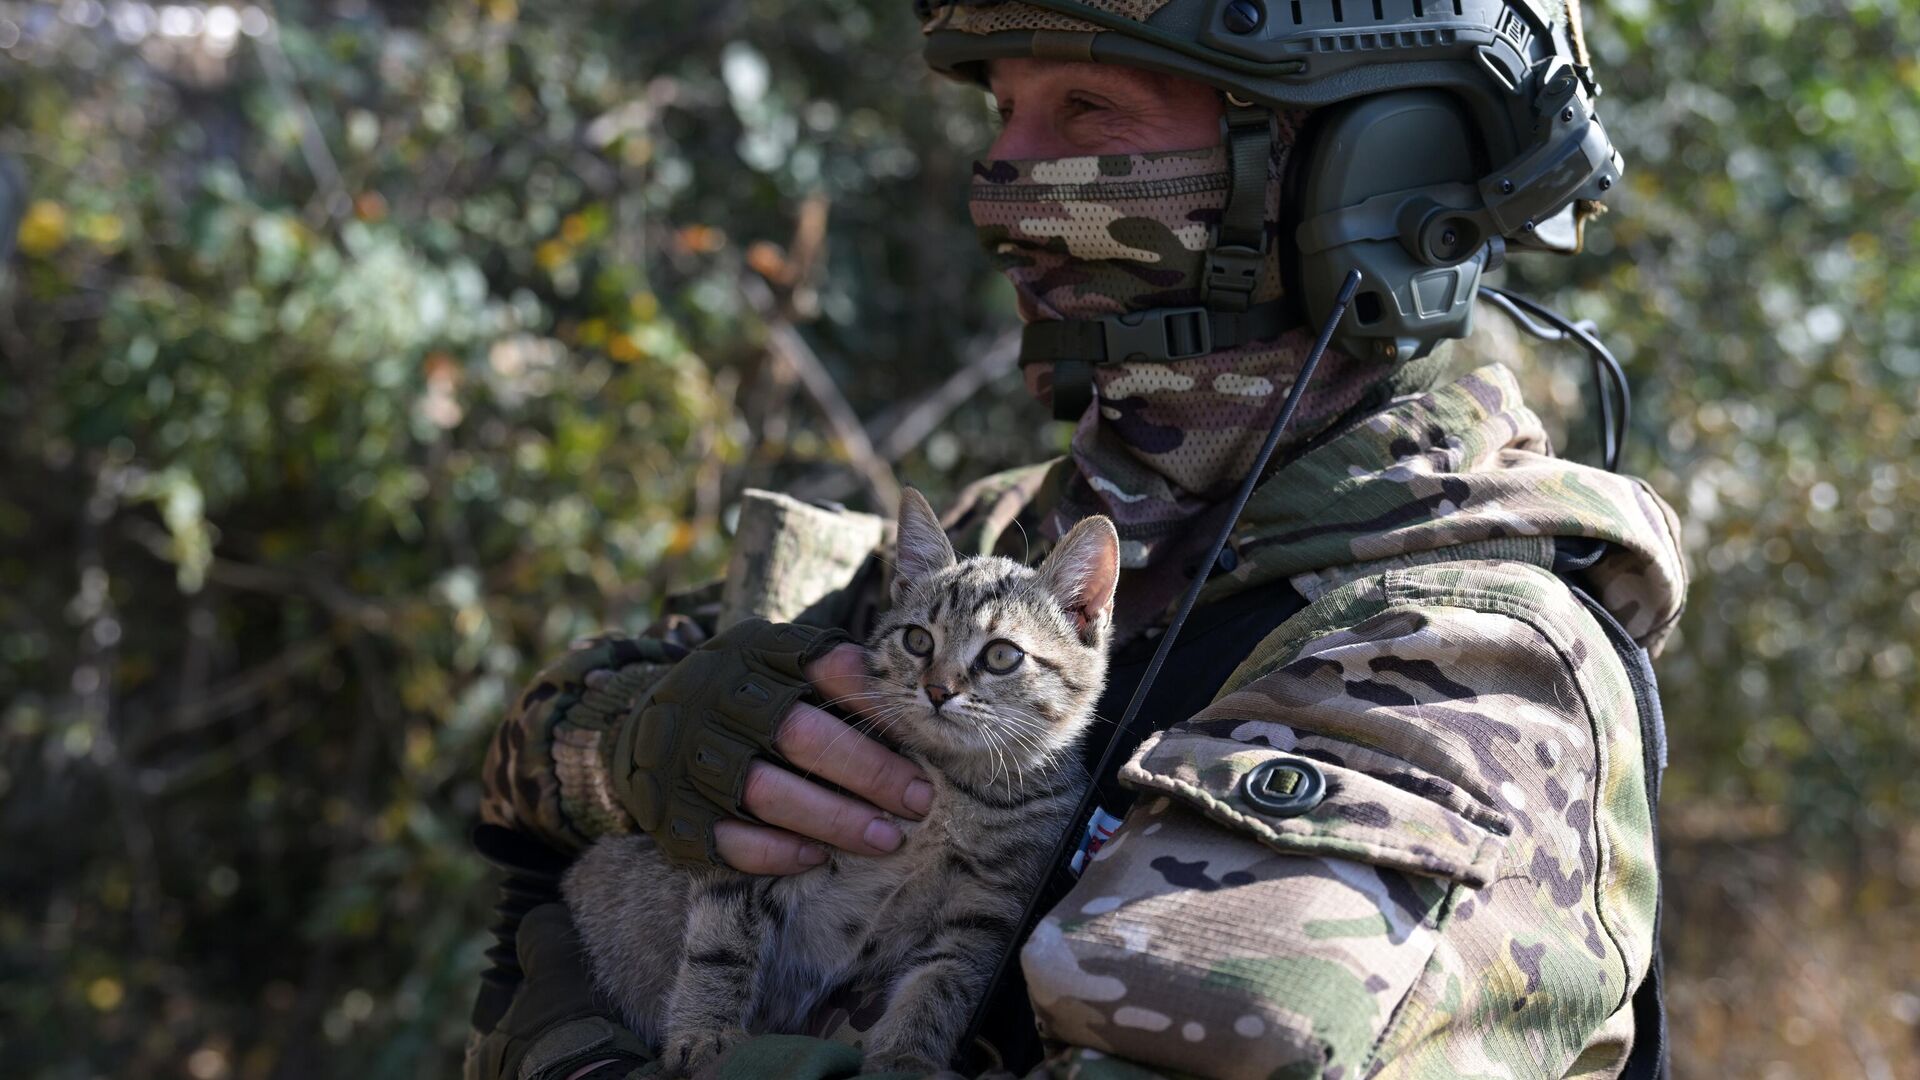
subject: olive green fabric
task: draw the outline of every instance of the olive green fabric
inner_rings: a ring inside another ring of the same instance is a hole
[[[468,1057],[468,1080],[560,1080],[581,1066],[598,1061],[628,1061],[639,1066],[647,1057],[639,1038],[617,1023],[595,998],[573,926],[562,904],[552,903],[533,908],[521,921],[516,937],[516,953],[524,975],[523,984],[494,1030],[478,1040]]]
[[[641,703],[636,717],[618,730],[609,764],[615,792],[639,829],[650,834],[669,858],[680,865],[721,865],[713,846],[713,825],[722,818],[742,816],[741,797],[748,768],[755,756],[777,757],[772,745],[782,716],[811,690],[803,670],[809,662],[850,638],[844,632],[756,619],[739,622],[695,650],[656,683]]]

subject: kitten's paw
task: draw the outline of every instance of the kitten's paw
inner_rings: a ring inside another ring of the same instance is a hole
[[[736,1045],[749,1037],[749,1033],[740,1028],[702,1030],[670,1034],[664,1045],[660,1056],[666,1076],[691,1077],[715,1062]]]

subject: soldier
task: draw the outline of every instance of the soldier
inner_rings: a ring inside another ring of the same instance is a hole
[[[1506,367],[1456,365],[1437,344],[1467,332],[1479,275],[1511,248],[1568,250],[1621,167],[1595,117],[1577,3],[1547,11],[1535,0],[1028,0],[922,0],[930,63],[991,90],[1005,124],[969,200],[987,248],[1017,287],[1029,388],[1076,424],[1070,456],[975,483],[946,517],[958,548],[1014,554],[1096,512],[1114,517],[1123,541],[1120,618],[1103,716],[1121,715],[1183,589],[1201,577],[1200,600],[1097,795],[1102,808],[1021,951],[1019,976],[997,985],[981,1033],[1004,1068],[1074,1076],[1642,1076],[1664,1071],[1653,806],[1664,748],[1648,659],[1678,618],[1687,583],[1673,513],[1643,482],[1556,458]],[[860,669],[857,581],[808,614],[817,630],[744,619],[726,630],[677,617],[641,639],[601,638],[557,661],[519,699],[489,753],[480,849],[508,871],[493,963],[477,1003],[469,1075],[524,1078],[623,1077],[642,1067],[646,1049],[595,1006],[554,882],[571,855],[601,833],[647,830],[678,861],[788,874],[823,861],[822,844],[874,855],[901,842],[885,814],[918,817],[929,795],[914,766],[820,707],[850,694]],[[838,1000],[818,1022],[822,1035],[749,1039],[717,1066],[720,1076],[837,1077],[858,1073],[861,1002]],[[1224,501],[1248,470],[1349,270],[1364,281],[1243,516],[1229,524]],[[747,670],[786,689],[750,708],[724,696]],[[1232,524],[1221,558],[1200,566],[1214,533]]]

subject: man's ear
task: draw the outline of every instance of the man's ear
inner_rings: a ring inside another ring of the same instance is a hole
[[[953,565],[956,560],[954,551],[929,502],[915,489],[908,487],[902,491],[896,546],[897,556],[892,591],[896,603],[906,590],[926,580],[939,571]]]
[[[1042,563],[1038,571],[1040,582],[1076,620],[1084,642],[1092,644],[1099,640],[1112,616],[1119,564],[1118,535],[1111,520],[1104,516],[1095,516],[1083,520],[1073,527]]]

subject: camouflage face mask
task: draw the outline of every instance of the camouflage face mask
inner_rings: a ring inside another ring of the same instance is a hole
[[[1015,286],[1022,319],[1092,319],[1116,313],[1200,304],[1205,254],[1230,189],[1226,149],[1219,146],[1199,150],[976,164],[970,207],[984,246]],[[1148,566],[1177,542],[1195,517],[1230,494],[1249,468],[1312,344],[1313,331],[1298,327],[1276,338],[1173,363],[1105,364],[1095,369],[1096,405],[1081,419],[1071,442],[1078,473],[1047,525],[1057,537],[1082,517],[1104,512],[1120,530],[1123,566]],[[1321,432],[1388,375],[1389,369],[1329,350],[1282,443],[1282,454]],[[1278,114],[1268,188],[1267,221],[1278,220],[1280,180],[1301,114]],[[1255,303],[1281,297],[1276,226],[1269,224],[1269,259]]]
[[[969,206],[984,247],[1015,286],[1022,319],[1086,319],[1131,311],[1198,304],[1206,250],[1226,199],[1230,180],[1224,146],[1147,154],[976,163]]]

